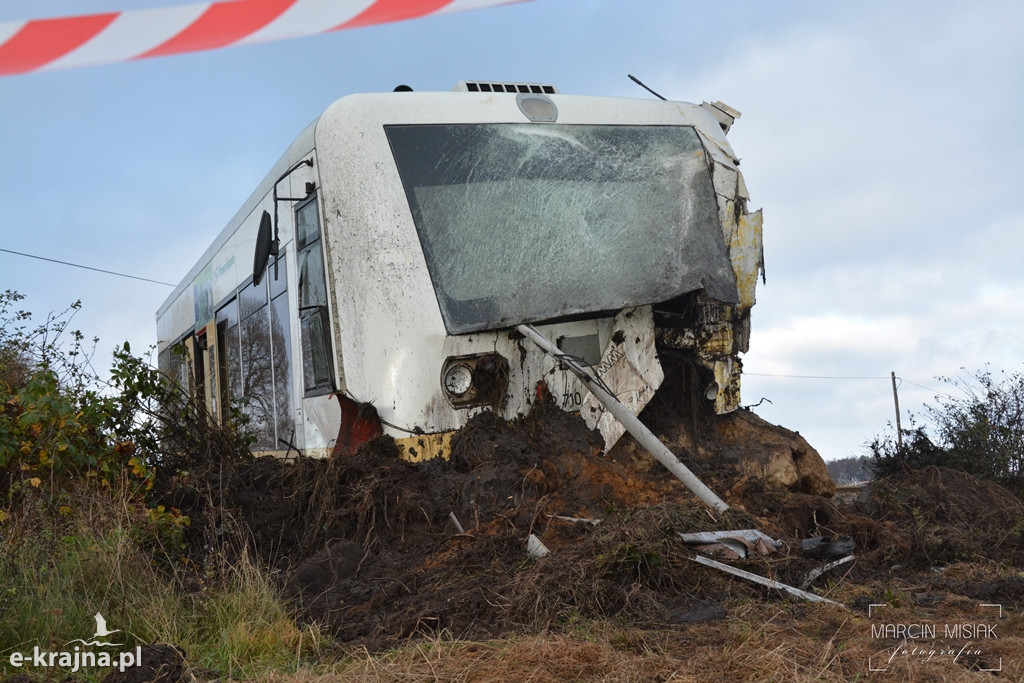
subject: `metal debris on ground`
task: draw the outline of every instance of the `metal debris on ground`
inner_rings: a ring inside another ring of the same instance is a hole
[[[684,533],[678,533],[685,543],[693,546],[700,552],[725,559],[742,559],[751,555],[766,556],[781,548],[782,543],[755,529]]]
[[[841,604],[818,595],[813,594],[783,583],[724,564],[700,555],[693,559],[699,563],[756,583],[785,592],[812,602],[819,602],[842,606]]]
[[[552,519],[556,519],[573,523],[587,523],[595,526],[601,523],[602,519],[582,518],[559,515],[549,515]]]
[[[847,555],[853,552],[855,548],[855,544],[852,538],[848,536],[833,537],[819,537],[802,540],[802,549],[804,554],[809,557],[824,558],[838,557]]]
[[[805,590],[810,587],[811,583],[823,574],[832,569],[855,559],[855,555],[849,555],[838,560],[823,565],[808,572],[801,583],[801,589]]]

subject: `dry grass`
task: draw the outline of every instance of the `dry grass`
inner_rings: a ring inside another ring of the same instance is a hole
[[[341,653],[298,675],[270,675],[262,679],[275,682],[326,683],[337,681],[414,681],[431,680],[462,682],[529,681],[540,683],[560,681],[692,681],[717,680],[771,681],[841,681],[860,680],[895,681],[972,681],[984,676],[1024,681],[1024,617],[1008,614],[998,620],[978,612],[977,603],[951,597],[928,610],[912,604],[905,593],[893,593],[894,606],[887,608],[885,618],[892,623],[937,623],[940,635],[944,624],[985,621],[994,624],[999,637],[976,645],[984,655],[913,654],[914,642],[889,660],[898,643],[874,637],[871,628],[880,617],[869,618],[866,612],[840,607],[774,600],[727,603],[728,616],[722,621],[657,629],[636,629],[606,621],[591,622],[540,635],[518,636],[483,642],[470,642],[442,637],[409,644],[389,652],[373,654],[362,650]],[[923,640],[917,642],[918,652],[953,644]],[[835,597],[854,599],[860,589],[850,589]],[[970,667],[998,669],[1002,671],[981,674]]]

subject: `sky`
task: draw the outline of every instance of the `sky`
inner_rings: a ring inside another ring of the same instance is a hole
[[[890,372],[896,372],[903,424],[952,388],[938,379],[983,370],[1024,372],[1024,40],[1024,4],[1017,2],[668,2],[664,0],[536,0],[278,42],[106,65],[0,77],[0,248],[173,283],[178,283],[299,132],[334,100],[349,93],[389,91],[401,83],[419,90],[448,90],[459,80],[551,82],[566,94],[650,97],[626,77],[632,73],[670,100],[722,101],[744,113],[729,133],[751,196],[750,208],[764,208],[766,283],[759,286],[741,399],[765,419],[801,433],[826,460],[862,455],[873,436],[890,433],[895,414]],[[0,252],[0,290],[18,290],[37,321],[79,299],[83,302],[72,326],[100,339],[93,365],[108,368],[111,350],[126,339],[137,353],[156,343],[154,314],[172,288]],[[153,0],[0,0],[0,22],[185,3]]]

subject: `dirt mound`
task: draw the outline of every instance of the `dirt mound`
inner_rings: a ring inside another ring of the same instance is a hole
[[[866,506],[837,508],[828,497],[801,490],[830,491],[805,472],[791,482],[744,469],[745,454],[789,452],[789,461],[813,460],[798,436],[743,413],[724,418],[701,417],[693,429],[680,428],[679,407],[664,401],[647,416],[668,443],[690,445],[675,452],[734,508],[716,518],[679,482],[625,440],[607,456],[601,455],[601,438],[577,417],[544,403],[511,424],[485,411],[453,438],[451,461],[403,462],[392,439],[380,437],[351,455],[324,459],[260,459],[179,475],[166,497],[194,519],[187,538],[194,561],[231,538],[234,553],[243,549],[279,572],[285,593],[303,619],[325,623],[342,642],[381,650],[411,637],[491,638],[510,631],[537,632],[583,619],[611,618],[630,624],[659,626],[720,619],[729,596],[769,597],[778,594],[697,564],[677,533],[755,528],[783,541],[783,553],[739,562],[740,567],[793,585],[822,563],[799,553],[802,538],[849,535],[857,543],[855,577],[887,576],[893,565],[923,567],[967,557],[1020,559],[1022,506],[1006,492],[964,474],[935,469],[877,485]],[[528,553],[531,537],[549,551]]]
[[[902,547],[895,548],[888,555],[896,561],[916,567],[930,567],[968,560],[1007,561],[1017,565],[1024,562],[1024,504],[1010,492],[995,483],[978,479],[965,472],[939,467],[930,467],[922,471],[895,476],[873,483],[859,508],[872,522],[887,529],[898,529]]]
[[[487,412],[477,415],[453,440],[451,460],[410,464],[399,459],[393,440],[384,436],[364,446],[354,455],[320,460],[301,458],[286,461],[264,458],[180,476],[166,494],[167,501],[194,518],[187,537],[193,559],[233,538],[232,552],[247,551],[280,572],[285,590],[305,619],[327,623],[341,640],[379,649],[414,635],[446,631],[461,637],[489,637],[514,629],[536,630],[582,617],[616,617],[639,623],[673,623],[721,618],[721,596],[758,590],[696,565],[676,532],[758,527],[764,521],[737,509],[714,518],[678,480],[636,458],[604,457],[599,433],[587,428],[579,417],[542,403],[527,416],[509,423]],[[532,534],[551,554],[534,558],[525,549]],[[712,478],[707,483],[716,488],[725,483]]]
[[[768,486],[816,496],[833,496],[836,491],[835,484],[827,472],[824,461],[813,447],[798,433],[767,422],[748,409],[742,409],[723,415],[716,415],[707,409],[707,400],[693,394],[694,381],[688,381],[685,367],[675,362],[665,362],[665,381],[640,416],[642,422],[646,425],[701,478],[715,481],[722,492],[749,482],[760,482]],[[609,457],[651,470],[655,476],[662,476],[660,467],[627,433],[610,452]]]

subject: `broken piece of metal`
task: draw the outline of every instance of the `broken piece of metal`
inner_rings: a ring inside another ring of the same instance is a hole
[[[849,555],[845,557],[826,564],[818,568],[813,569],[806,574],[801,584],[801,588],[805,590],[810,586],[813,581],[826,572],[836,567],[856,559],[854,555]]]
[[[561,362],[567,369],[580,378],[586,387],[633,436],[641,446],[649,452],[703,502],[718,513],[727,511],[730,507],[688,469],[646,426],[609,392],[576,360],[560,351],[555,345],[531,325],[521,323],[516,329],[547,353]]]
[[[698,563],[705,565],[764,586],[780,590],[812,602],[819,602],[842,606],[841,604],[823,597],[774,580],[721,563],[698,554],[694,559]]]
[[[755,529],[683,533],[678,533],[683,541],[697,550],[706,554],[724,556],[728,559],[740,559],[745,558],[752,554],[756,555],[765,556],[780,548],[782,543]]]
[[[853,552],[855,548],[855,544],[852,538],[848,536],[833,537],[819,537],[802,540],[802,551],[806,556],[820,558],[826,558],[837,557],[849,554]]]

